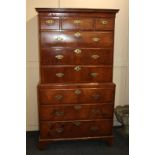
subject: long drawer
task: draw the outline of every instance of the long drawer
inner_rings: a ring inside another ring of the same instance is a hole
[[[107,88],[63,88],[55,89],[45,88],[43,89],[39,88],[38,90],[39,100],[40,104],[44,105],[47,104],[52,104],[52,105],[56,104],[60,104],[60,105],[64,103],[79,103],[81,104],[86,103],[84,104],[91,103],[111,103],[115,100],[114,99],[115,88],[113,87],[109,89]]]
[[[80,65],[80,64],[83,65],[112,65],[113,61],[113,54],[112,49],[103,49],[81,48],[44,48],[42,49],[41,50],[41,64],[44,65]]]
[[[95,119],[112,118],[113,116],[113,104],[79,104],[75,104],[73,105],[58,105],[50,106],[44,105],[40,106],[40,120],[43,121],[54,121],[69,120],[86,119]]]
[[[112,80],[112,66],[81,66],[77,65],[67,66],[63,66],[59,65],[61,66],[42,66],[41,69],[41,76],[42,74],[41,82],[44,83],[67,83],[71,82],[76,83],[93,82],[111,82]]]
[[[83,121],[73,121],[49,122],[41,122],[40,125],[40,138],[45,139],[52,139],[59,138],[61,139],[66,138],[91,137],[103,136],[105,135],[107,136],[112,134],[112,127],[113,121],[109,119],[102,119],[104,120]]]
[[[72,32],[62,31],[55,31],[51,32],[43,31],[45,32],[41,32],[41,46],[44,47],[64,47],[76,47],[80,48],[81,47],[86,48],[84,47],[90,48],[88,47],[103,48],[109,48],[113,47],[113,32],[109,31],[101,32],[90,32],[92,31],[87,32],[71,31]]]

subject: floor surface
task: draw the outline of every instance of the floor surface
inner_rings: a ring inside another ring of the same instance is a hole
[[[38,133],[37,131],[29,132],[26,133],[26,137],[27,141],[26,140],[27,147],[26,145],[27,155],[128,155],[129,153],[129,145],[128,138],[121,135],[119,131],[120,129],[116,127],[114,129],[114,135],[115,137],[113,146],[107,146],[105,142],[102,140],[96,140],[78,141],[64,141],[51,143],[45,150],[40,151],[37,147],[38,137]]]

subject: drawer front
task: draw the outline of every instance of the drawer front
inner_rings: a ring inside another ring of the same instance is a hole
[[[80,88],[74,89],[69,88],[67,89],[39,89],[39,98],[40,104],[44,105],[47,104],[60,104],[60,105],[64,103],[81,103],[79,104],[86,103],[106,103],[108,102],[113,103],[114,99],[114,88],[112,89],[93,88]]]
[[[87,65],[91,64],[92,65],[112,65],[113,61],[113,53],[112,49],[91,49],[75,48],[45,48],[41,50],[41,64],[44,65],[77,65],[75,64]]]
[[[62,29],[65,30],[93,30],[93,19],[89,18],[63,18],[62,21]]]
[[[105,119],[105,120],[87,121],[70,121],[64,122],[41,122],[40,125],[40,138],[44,139],[48,138],[46,139],[64,138],[89,137],[104,136],[108,135],[107,136],[112,134],[112,124],[113,124],[112,120]]]
[[[114,19],[112,18],[99,18],[95,20],[95,29],[98,30],[113,30],[114,28]]]
[[[73,105],[63,105],[65,106],[60,105],[48,106],[46,105],[40,106],[40,120],[43,121],[59,121],[63,120],[65,121],[72,120],[76,120],[81,119],[79,120],[86,119],[96,119],[111,118],[112,120],[113,114],[113,104],[79,104],[75,104]]]
[[[93,82],[111,82],[112,80],[112,66],[102,67],[104,66],[99,67],[101,66],[94,67],[88,66],[74,66],[70,67],[70,66],[65,67],[59,66],[47,67],[47,66],[45,67],[41,67],[41,71],[42,79],[41,78],[42,83],[66,83],[70,82],[77,83],[75,82],[80,83]]]
[[[74,47],[78,48],[82,47],[86,48],[84,47],[90,48],[88,47],[106,48],[113,47],[113,32],[108,31],[104,32],[80,32],[77,31],[73,32],[41,32],[41,46],[44,47],[62,47],[60,46],[67,47]]]
[[[60,22],[58,17],[55,17],[51,18],[41,18],[40,21],[40,29],[44,29],[51,30],[49,29],[55,30],[59,30],[59,28]]]

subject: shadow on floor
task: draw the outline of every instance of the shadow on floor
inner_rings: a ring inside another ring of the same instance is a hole
[[[113,146],[109,147],[110,146],[107,146],[105,142],[101,140],[97,140],[79,141],[63,141],[51,143],[46,149],[42,151],[38,150],[37,146],[38,138],[38,133],[37,131],[29,132],[26,133],[26,141],[27,147],[26,145],[27,155],[128,155],[129,153],[129,144],[128,137],[124,137],[120,134],[119,129],[120,128],[115,127],[114,130],[114,135],[115,137]]]

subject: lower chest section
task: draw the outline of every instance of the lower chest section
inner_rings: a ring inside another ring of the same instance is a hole
[[[39,109],[40,131],[40,138],[45,139],[55,139],[89,137],[93,137],[108,136],[112,134],[113,116],[114,103],[115,85],[111,83],[107,84],[73,84],[67,85],[63,84],[63,85],[57,84],[53,85],[49,84],[45,84],[39,85],[38,90]]]

